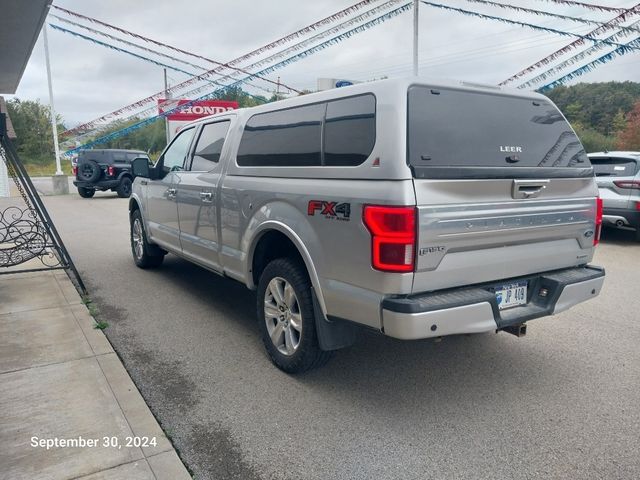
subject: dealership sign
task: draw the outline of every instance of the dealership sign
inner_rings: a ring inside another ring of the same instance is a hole
[[[158,100],[159,115],[171,111],[166,117],[169,125],[169,134],[171,140],[183,126],[192,121],[208,116],[221,113],[238,108],[238,103],[234,101],[214,100],[209,100],[193,101],[186,99],[169,99],[165,100]]]

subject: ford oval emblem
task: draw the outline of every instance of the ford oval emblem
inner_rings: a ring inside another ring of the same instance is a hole
[[[335,83],[336,88],[339,88],[348,86],[352,86],[354,84],[350,81],[344,80],[340,80]]]
[[[584,232],[584,237],[589,238],[593,236],[594,235],[594,231],[592,230],[588,230]]]

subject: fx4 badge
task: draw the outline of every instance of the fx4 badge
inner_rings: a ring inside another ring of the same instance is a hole
[[[328,219],[334,219],[342,221],[350,221],[350,212],[351,208],[349,203],[343,203],[319,200],[311,200],[308,204],[308,216],[314,216],[318,213]]]

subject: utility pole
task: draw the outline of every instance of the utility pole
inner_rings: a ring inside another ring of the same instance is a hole
[[[414,14],[413,19],[413,75],[418,77],[418,42],[419,20],[419,6],[420,0],[414,0],[414,4],[413,11]]]
[[[54,146],[56,165],[56,175],[63,175],[61,167],[57,128],[57,116],[54,104],[51,70],[50,66],[49,51],[47,33],[47,26],[45,22],[43,30],[43,40],[44,44],[46,68],[48,84],[50,109]]]
[[[170,98],[170,94],[168,90],[167,70],[168,69],[164,68],[164,96],[166,101]],[[166,144],[168,145],[170,138],[170,131],[169,122],[167,117],[165,117],[165,124]]]
[[[276,96],[277,100],[280,100],[280,76],[278,76],[277,79],[277,85]]]

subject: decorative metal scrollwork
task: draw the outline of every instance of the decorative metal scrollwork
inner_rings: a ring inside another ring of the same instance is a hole
[[[38,257],[46,267],[57,267],[61,263],[48,249],[51,245],[46,230],[35,214],[33,210],[27,207],[10,206],[0,211],[0,266],[7,267],[21,264]]]
[[[0,161],[5,164],[10,178],[13,182],[20,196],[8,199],[9,205],[4,201],[0,201],[0,274],[4,268],[17,266],[35,259],[40,262],[34,265],[30,264],[27,270],[36,270],[62,268],[70,268],[69,262],[64,260],[68,255],[64,247],[54,240],[50,226],[35,207],[36,204],[41,205],[40,198],[33,198],[37,193],[32,193],[24,186],[26,171],[23,175],[15,162],[20,162],[17,158],[9,157],[12,153],[3,141],[0,145]],[[0,135],[0,140],[7,140]]]

